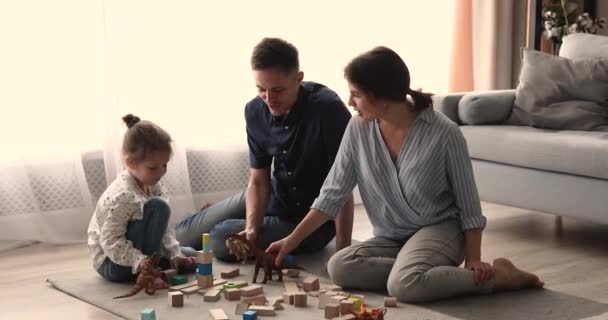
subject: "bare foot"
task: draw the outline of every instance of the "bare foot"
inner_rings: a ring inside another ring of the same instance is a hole
[[[514,290],[526,288],[541,288],[545,285],[537,276],[531,273],[521,270],[514,266],[512,262],[505,258],[499,258],[494,260],[493,265],[496,271],[495,274],[495,284],[494,289],[498,291],[503,290]]]

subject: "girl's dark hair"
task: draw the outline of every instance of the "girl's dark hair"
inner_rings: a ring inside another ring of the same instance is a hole
[[[252,69],[257,71],[270,69],[276,67],[286,72],[299,71],[299,64],[298,51],[296,47],[290,43],[280,38],[263,38],[254,48],[251,58],[251,65]]]
[[[413,111],[419,111],[432,106],[432,94],[410,89],[410,74],[406,65],[396,52],[386,47],[379,46],[354,58],[344,69],[344,75],[349,82],[354,84],[367,94],[371,94],[376,98],[385,99],[393,101],[402,102],[407,100],[407,94],[411,95],[414,102]]]
[[[164,130],[155,124],[149,121],[141,121],[139,117],[131,114],[128,114],[122,117],[122,119],[128,128],[124,135],[122,147],[123,154],[131,157],[136,161],[140,161],[144,159],[148,153],[155,151],[172,153],[172,148],[171,144],[172,140],[169,134]]]

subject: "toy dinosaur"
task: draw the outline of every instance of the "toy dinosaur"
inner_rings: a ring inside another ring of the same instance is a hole
[[[371,309],[371,311],[367,311],[366,308],[362,307],[358,312],[353,312],[353,313],[356,317],[357,320],[383,320],[385,315],[387,311],[385,308],[381,307]]]
[[[114,299],[129,297],[133,296],[143,290],[149,295],[153,295],[157,289],[154,283],[156,278],[161,278],[161,273],[158,267],[160,260],[160,255],[156,253],[144,259],[140,265],[136,283],[132,290],[128,293],[120,296],[114,297]]]
[[[283,272],[282,274],[283,265],[277,267],[274,262],[275,262],[276,256],[268,253],[258,248],[242,235],[232,233],[224,235],[225,244],[231,254],[235,255],[237,259],[245,261],[249,256],[254,256],[256,261],[254,274],[252,283],[256,283],[258,274],[260,268],[263,268],[264,272],[264,278],[261,284],[266,284],[267,280],[272,280],[272,271],[274,270],[278,271],[278,281],[282,281]]]

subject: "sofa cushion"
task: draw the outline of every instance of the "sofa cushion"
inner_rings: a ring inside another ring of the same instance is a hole
[[[506,124],[515,125],[527,125],[539,128],[563,130],[587,130],[608,131],[608,59],[598,59],[572,60],[543,53],[528,49],[524,49],[522,67],[513,110]]]
[[[608,179],[608,133],[602,132],[567,131],[557,131],[518,126],[497,125],[495,126],[464,126],[460,127],[467,141],[471,157],[477,159],[536,169],[572,174],[604,179]]]
[[[562,40],[563,42],[560,48],[559,56],[570,59],[584,59],[601,58],[608,59],[608,37],[598,35],[583,33],[577,33],[566,36]]]
[[[458,116],[463,124],[472,125],[499,124],[505,121],[511,112],[515,97],[515,90],[492,90],[494,91],[476,92],[468,93],[462,97],[458,104]]]

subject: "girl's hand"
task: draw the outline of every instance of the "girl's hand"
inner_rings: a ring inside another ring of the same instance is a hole
[[[299,244],[294,241],[288,236],[271,244],[266,251],[267,253],[271,254],[276,255],[275,264],[277,266],[281,266],[284,258],[287,255],[296,248]]]
[[[465,264],[465,268],[470,270],[474,272],[474,278],[476,286],[480,287],[484,285],[487,281],[493,278],[495,274],[495,270],[493,266],[487,263],[480,261],[475,261],[469,262],[468,260]]]

